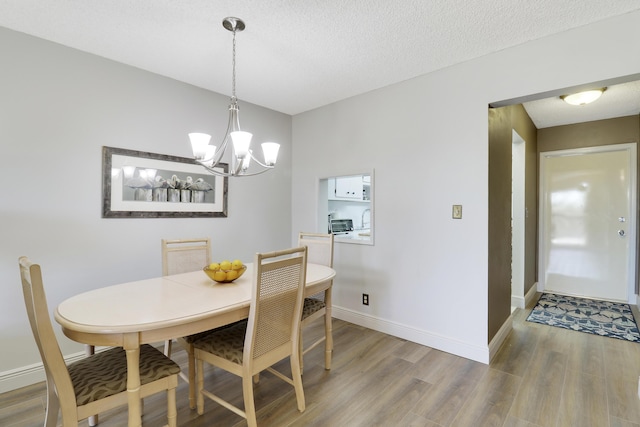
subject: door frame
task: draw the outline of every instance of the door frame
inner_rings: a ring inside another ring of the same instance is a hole
[[[630,212],[628,226],[628,236],[630,240],[627,254],[629,261],[627,276],[627,303],[636,304],[636,290],[637,262],[636,257],[638,241],[637,228],[638,211],[637,174],[637,142],[618,144],[540,152],[538,169],[539,179],[538,230],[538,281],[537,288],[538,292],[544,292],[546,263],[544,256],[545,252],[545,243],[544,238],[546,229],[549,225],[545,223],[544,211],[546,198],[544,192],[545,185],[544,164],[547,158],[575,155],[621,151],[627,151],[629,155],[629,163],[630,179],[628,191],[630,195]]]
[[[527,213],[526,200],[526,150],[527,142],[517,133],[515,129],[512,129],[512,180],[511,205],[511,306],[524,309],[526,305],[525,286],[525,278],[526,232],[525,234]]]

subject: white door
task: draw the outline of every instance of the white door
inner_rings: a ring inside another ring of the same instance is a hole
[[[540,164],[540,260],[539,290],[577,296],[629,302],[634,292],[635,270],[635,228],[636,180],[636,144],[621,144],[609,146],[541,153]]]

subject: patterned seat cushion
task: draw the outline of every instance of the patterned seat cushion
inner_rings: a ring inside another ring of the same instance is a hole
[[[68,369],[76,396],[76,401],[79,406],[122,392],[126,390],[127,372],[126,354],[123,348],[117,347],[93,355],[69,365]],[[157,349],[149,345],[141,345],[140,350],[140,380],[143,385],[180,372],[180,367],[174,362]]]
[[[202,350],[238,364],[242,364],[243,358],[244,343],[248,321],[244,320],[230,325],[226,327],[210,331],[210,332],[201,336],[192,343],[194,348]]]
[[[238,323],[246,322],[246,320],[242,320],[237,322],[214,329],[187,336],[182,338],[187,342],[187,343],[192,344],[197,340],[200,338],[207,336],[212,333],[212,332],[221,330],[232,326]]]
[[[318,311],[326,307],[326,305],[324,301],[313,298],[304,298],[304,304],[302,312],[302,318],[303,320]]]

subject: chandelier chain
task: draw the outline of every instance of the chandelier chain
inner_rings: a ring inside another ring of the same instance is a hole
[[[233,34],[233,39],[232,60],[232,97],[235,102],[236,96],[236,31],[234,27]]]

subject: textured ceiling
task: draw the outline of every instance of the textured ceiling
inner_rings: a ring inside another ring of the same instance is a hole
[[[299,0],[0,0],[0,26],[33,35],[227,95],[231,92],[231,34],[220,23],[225,16],[238,16],[246,22],[247,29],[237,35],[237,94],[239,99],[289,114],[295,114],[532,40],[640,9],[639,0],[417,0]],[[542,111],[551,107],[557,99],[525,104],[536,120],[544,123],[548,119]]]
[[[585,122],[640,114],[640,80],[608,86],[599,99],[595,103],[578,106],[573,106],[566,103],[558,96],[545,98],[538,100],[523,103],[524,107],[538,129],[568,124]]]

